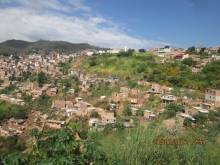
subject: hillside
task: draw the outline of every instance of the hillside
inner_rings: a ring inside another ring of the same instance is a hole
[[[58,49],[63,51],[64,52],[68,53],[75,52],[80,50],[91,49],[99,49],[104,50],[107,48],[99,48],[98,46],[94,46],[90,45],[87,43],[76,43],[76,44],[63,41],[50,41],[40,40],[36,42],[30,42],[19,40],[10,40],[0,43],[0,53],[16,54],[20,54],[26,52],[32,51],[33,49],[38,50],[45,50]]]
[[[109,54],[98,56],[87,57],[87,60],[80,64],[77,64],[80,69],[84,68],[83,69],[90,73],[95,73],[101,76],[107,77],[110,76],[118,76],[119,79],[126,78],[126,77],[134,81],[143,80],[150,82],[155,82],[164,85],[174,87],[181,87],[193,89],[198,89],[203,91],[207,88],[218,89],[220,88],[220,84],[219,71],[220,60],[213,61],[205,66],[200,72],[196,74],[192,73],[190,64],[186,63],[188,59],[181,61],[172,60],[166,61],[166,63],[162,65],[159,64],[159,57],[145,53],[140,53],[134,52],[132,56],[122,57],[117,55]],[[77,67],[76,65],[72,67]]]
[[[118,57],[117,55],[109,54],[98,56],[88,57],[90,58],[81,65],[89,72],[93,73],[97,73],[101,75],[110,76],[116,76],[121,77],[132,76],[132,79],[138,79],[144,76],[147,72],[151,72],[154,67],[158,65],[156,62],[157,59],[160,59],[160,57],[155,56],[148,54],[135,52],[134,54],[133,52],[133,56],[123,57]]]

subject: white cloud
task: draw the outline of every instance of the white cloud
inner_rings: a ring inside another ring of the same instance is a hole
[[[64,5],[57,0],[40,0],[40,2],[44,7],[45,8],[54,10],[58,11],[69,12],[71,11],[71,6]]]
[[[96,24],[101,23],[107,22],[108,21],[101,17],[93,17],[89,19],[91,20],[90,21]]]
[[[0,3],[10,3],[12,1],[10,0],[0,0]]]
[[[33,3],[26,0],[18,0],[22,2],[22,6],[14,7],[9,7],[4,9],[0,9],[1,26],[0,27],[0,42],[10,39],[18,39],[30,41],[35,41],[40,39],[53,40],[59,40],[68,41],[74,43],[88,43],[94,45],[105,47],[119,47],[123,48],[125,45],[131,48],[140,48],[159,47],[167,45],[171,45],[165,41],[156,41],[148,40],[130,36],[121,30],[122,27],[118,24],[99,15],[93,15],[89,12],[88,17],[78,17],[64,13],[71,10],[68,5],[59,4],[61,3],[56,0],[50,0],[46,2],[40,1]],[[71,4],[75,3],[79,10],[84,10],[91,11],[90,7],[83,6],[80,0],[75,0],[70,2]],[[39,6],[37,7],[26,7],[29,6],[34,6],[34,4]],[[62,14],[58,11],[66,11],[62,13]],[[39,11],[37,8],[44,9]],[[58,5],[60,7],[58,10]]]
[[[42,4],[37,1],[33,1],[33,0],[32,1],[28,0],[17,0],[17,2],[18,2],[22,5],[29,8],[33,8],[43,10],[43,8]]]
[[[75,10],[79,10],[88,11],[86,12],[92,11],[90,7],[86,6],[83,4],[84,0],[68,0],[69,4],[73,4],[71,5],[75,6]]]

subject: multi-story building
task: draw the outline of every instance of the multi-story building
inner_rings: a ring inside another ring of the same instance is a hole
[[[165,95],[161,97],[163,103],[168,104],[177,100],[177,97],[172,95]]]
[[[220,107],[220,90],[212,89],[206,89],[205,96],[205,103],[211,104],[211,106],[218,107]]]
[[[163,57],[164,57],[165,53],[171,52],[171,49],[169,48],[159,48],[158,51],[158,56]]]

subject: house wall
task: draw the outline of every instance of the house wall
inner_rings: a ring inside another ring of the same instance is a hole
[[[112,100],[116,102],[119,101],[120,101],[120,94],[115,92],[113,92],[111,96]]]
[[[103,122],[107,124],[112,124],[116,122],[116,118],[112,117],[104,116],[102,118],[102,122]]]
[[[5,71],[4,70],[0,70],[0,76],[5,76]]]
[[[194,108],[192,108],[188,110],[188,114],[192,116],[193,115],[198,114],[198,110]]]
[[[129,93],[129,88],[125,87],[121,87],[120,90],[121,93]]]
[[[144,111],[144,117],[148,119],[150,118],[150,116],[151,112],[149,111]]]
[[[130,103],[134,104],[138,104],[138,99],[132,99],[131,98]]]
[[[214,104],[215,107],[219,107],[220,105],[220,90],[211,89],[207,89],[205,93],[205,102],[207,103]]]
[[[162,92],[161,85],[157,84],[154,84],[153,82],[151,89],[153,92],[160,93]]]
[[[65,108],[65,101],[63,100],[55,100],[52,105],[52,107],[63,108]]]
[[[59,123],[57,123],[47,122],[47,125],[52,128],[57,128],[57,129],[61,128],[61,124]]]
[[[126,100],[128,98],[128,94],[126,93],[120,93],[120,100]]]
[[[83,101],[80,106],[80,110],[84,111],[87,110],[87,106]]]
[[[141,91],[138,89],[131,89],[130,93],[132,94],[130,95],[136,95]]]
[[[114,117],[114,113],[112,112],[105,112],[104,111],[103,116]]]

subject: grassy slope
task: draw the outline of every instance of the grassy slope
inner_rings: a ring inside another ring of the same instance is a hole
[[[89,62],[90,64],[91,59],[86,61],[83,65],[83,67],[90,71],[88,72],[101,74],[107,76],[113,75],[111,76],[117,76],[121,77],[132,76],[132,79],[138,79],[142,77],[143,77],[145,71],[146,72],[151,72],[152,68],[152,62],[151,60],[148,60],[148,57],[151,57],[151,55],[142,53],[133,53],[135,54],[131,57],[120,57],[120,58],[115,55],[105,56],[99,56],[95,57],[96,66],[90,66]],[[137,70],[141,65],[145,67],[144,72],[141,73],[137,73]],[[156,56],[152,57],[155,58],[152,60],[155,60]],[[153,64],[153,65],[157,65],[155,64]]]

